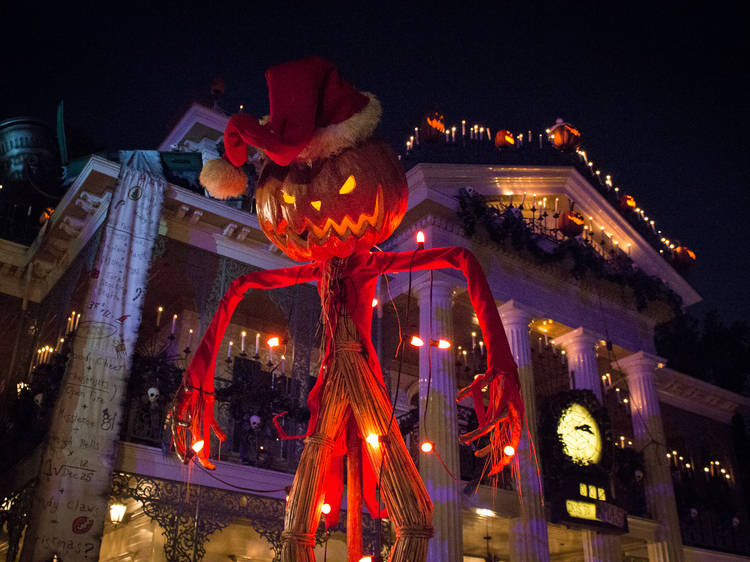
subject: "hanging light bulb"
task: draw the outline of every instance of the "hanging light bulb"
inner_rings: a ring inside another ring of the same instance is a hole
[[[279,346],[280,341],[279,337],[273,337],[269,338],[266,343],[269,347],[273,348]]]
[[[424,341],[420,337],[415,335],[411,338],[410,345],[414,346],[415,347],[420,347],[424,346]]]
[[[510,445],[506,445],[503,450],[504,454],[509,457],[515,455],[515,448]]]
[[[374,448],[378,448],[379,447],[380,437],[379,435],[372,433],[370,434],[369,434],[365,440],[370,446]]]
[[[424,232],[420,230],[420,231],[417,232],[416,236],[417,248],[420,249],[424,249],[425,245],[425,236]]]
[[[330,514],[331,510],[331,508],[330,504],[326,503],[324,503],[321,510],[324,515],[326,515]]]
[[[191,448],[196,454],[200,452],[203,448],[204,446],[204,442],[203,440],[199,440],[192,444]]]
[[[434,447],[433,443],[427,440],[426,440],[421,443],[420,448],[422,452],[428,454],[434,451]]]

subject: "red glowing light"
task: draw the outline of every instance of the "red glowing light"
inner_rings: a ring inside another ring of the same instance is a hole
[[[420,447],[422,452],[427,454],[432,452],[434,448],[434,446],[432,442],[428,441],[423,441]]]
[[[506,445],[503,450],[505,455],[510,457],[514,455],[515,453],[515,448],[510,445]]]
[[[444,339],[440,339],[437,343],[437,347],[440,349],[448,349],[452,346],[451,345],[450,341]]]
[[[322,512],[325,516],[326,515],[330,514],[331,510],[331,506],[327,503],[324,503],[322,506]]]
[[[420,337],[415,335],[416,336],[413,336],[410,342],[411,345],[415,347],[420,347],[424,346],[424,342]]]
[[[371,433],[368,436],[365,440],[371,447],[376,448],[379,446],[379,442],[380,440],[379,435]]]
[[[374,308],[378,306],[379,302],[377,298],[373,298],[372,301],[372,308]]]
[[[266,343],[269,347],[273,348],[279,346],[280,342],[279,337],[273,337],[269,338]]]
[[[417,244],[424,244],[425,242],[425,236],[424,232],[420,230],[420,231],[417,232],[416,236],[416,240]]]
[[[195,453],[199,453],[203,448],[204,446],[204,442],[203,440],[199,440],[192,444],[191,448]]]

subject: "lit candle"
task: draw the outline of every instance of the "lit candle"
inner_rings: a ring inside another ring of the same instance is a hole
[[[178,316],[179,315],[175,314],[174,313],[171,324],[171,328],[170,335],[174,336],[175,329],[176,323]]]
[[[542,352],[542,338],[540,337],[538,337],[538,353],[541,354]]]
[[[247,332],[243,330],[241,333],[241,353],[244,354],[245,352],[245,344]]]
[[[530,129],[528,132],[528,136],[527,138],[529,143],[533,142],[532,141],[532,137]]]
[[[415,136],[414,134],[415,142],[418,146],[419,144],[419,128],[417,127],[416,126],[414,130],[415,132]]]
[[[456,128],[454,125],[451,129],[451,139],[454,144],[455,142]]]
[[[260,337],[260,333],[256,333],[255,346],[255,355],[258,356],[259,354],[259,347]]]
[[[75,321],[74,330],[77,330],[79,323],[81,315],[81,313],[77,313]]]
[[[485,341],[481,340],[479,342],[480,349],[482,353],[482,356],[484,356],[485,350],[484,346],[484,342]]]
[[[476,333],[474,330],[471,334],[472,338],[472,349],[475,349],[476,347]]]
[[[164,307],[160,306],[157,309],[157,313],[156,324],[157,330],[160,326],[161,316],[163,312],[163,308]]]
[[[227,352],[227,359],[230,359],[233,345],[233,341],[230,341],[228,345]]]
[[[491,132],[489,126],[486,130],[487,136],[489,141],[492,142]]]
[[[541,132],[538,136],[538,141],[539,149],[542,149],[542,136]]]
[[[462,138],[465,138],[465,134],[466,122],[465,120],[462,120],[461,129],[462,127]]]
[[[191,342],[192,341],[193,329],[189,329],[188,332],[187,348],[190,348]]]
[[[621,448],[624,449],[625,447],[625,438],[624,436],[620,436]]]
[[[268,346],[268,363],[271,364],[273,363],[273,346],[270,340],[269,339]]]
[[[450,139],[450,129],[446,128],[445,131],[445,139],[446,143],[448,143]]]
[[[284,375],[285,375],[285,353],[281,358],[281,374]]]

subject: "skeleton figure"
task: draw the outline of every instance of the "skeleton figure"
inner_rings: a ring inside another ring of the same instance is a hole
[[[458,395],[473,394],[480,428],[462,437],[465,443],[489,434],[490,444],[477,454],[489,456],[492,474],[509,463],[520,438],[523,415],[517,372],[486,277],[474,256],[463,248],[420,249],[402,253],[369,251],[392,234],[406,211],[407,183],[401,167],[388,147],[371,136],[381,111],[374,96],[361,94],[340,79],[333,65],[321,59],[306,59],[271,68],[267,73],[273,114],[265,126],[243,113],[230,118],[224,137],[227,158],[237,166],[247,161],[247,145],[263,148],[268,159],[259,177],[256,194],[259,225],[272,242],[293,259],[310,263],[278,270],[253,272],[236,279],[227,291],[188,368],[171,413],[175,450],[188,461],[192,447],[203,466],[214,468],[209,458],[210,427],[222,441],[224,436],[213,415],[214,370],[221,341],[234,310],[249,288],[267,289],[316,281],[321,300],[325,345],[321,371],[308,399],[311,415],[303,451],[286,508],[282,553],[283,561],[314,562],[314,538],[324,499],[332,508],[325,524],[336,525],[342,488],[339,449],[348,429],[360,434],[363,452],[363,496],[371,514],[387,515],[375,502],[374,483],[379,480],[387,513],[397,530],[390,561],[424,562],[431,533],[432,504],[397,427],[371,339],[372,302],[378,275],[449,267],[463,272],[486,344],[488,370]],[[221,161],[205,165],[201,180],[213,192],[221,192],[233,172]],[[306,86],[310,88],[311,115],[301,115]],[[207,167],[223,166],[216,188]]]

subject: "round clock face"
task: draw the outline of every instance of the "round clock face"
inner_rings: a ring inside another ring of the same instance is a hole
[[[600,431],[598,425],[589,411],[579,403],[572,403],[562,414],[557,425],[557,432],[564,445],[563,451],[573,462],[584,465],[595,464],[600,461],[602,452],[602,444]]]

